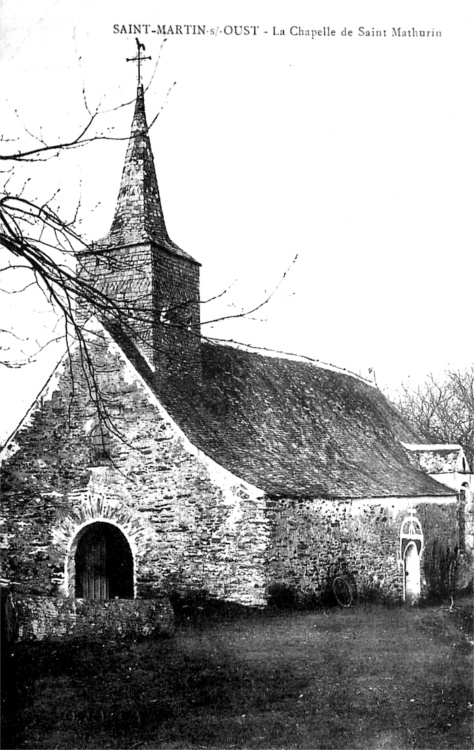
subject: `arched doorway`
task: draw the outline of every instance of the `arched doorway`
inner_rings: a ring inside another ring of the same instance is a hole
[[[401,524],[400,535],[400,558],[403,562],[403,572],[404,576],[403,591],[403,596],[404,600],[412,604],[419,600],[421,593],[421,563],[420,559],[424,548],[424,537],[420,521],[416,516],[414,510],[410,510],[410,515],[406,516]]]
[[[114,525],[104,522],[95,522],[85,527],[80,533],[74,555],[75,581],[75,594],[76,598],[99,600],[119,598],[133,598],[133,559],[130,547],[123,533]]]
[[[413,541],[406,545],[404,557],[405,579],[405,600],[411,603],[415,603],[419,599],[421,591],[421,582],[420,557],[416,543]]]

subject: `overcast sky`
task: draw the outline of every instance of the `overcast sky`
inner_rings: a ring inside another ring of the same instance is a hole
[[[163,207],[171,239],[202,263],[202,297],[210,297],[233,285],[220,301],[204,307],[203,319],[249,307],[264,299],[290,269],[272,299],[253,319],[206,329],[207,334],[304,355],[364,374],[374,368],[379,386],[392,389],[409,378],[417,382],[428,372],[468,366],[474,359],[472,315],[474,290],[473,206],[473,14],[471,2],[272,2],[122,2],[1,0],[2,135],[25,147],[40,133],[46,142],[74,137],[87,119],[82,88],[90,108],[108,110],[135,97],[137,66],[124,60],[135,55],[135,34],[114,33],[114,25],[149,24],[149,33],[139,35],[153,61],[143,64],[144,83],[148,85],[161,49],[161,59],[145,98],[149,122],[162,109],[151,134]],[[60,187],[57,204],[66,215],[80,205],[81,231],[86,239],[100,239],[110,228],[127,141],[101,142],[39,165],[27,164],[8,186],[26,184],[31,198],[45,201]],[[0,366],[1,437],[12,428],[46,376],[49,360],[14,374]],[[36,337],[38,326],[50,325],[37,298],[0,294],[0,314],[22,337]],[[100,127],[122,138],[128,136],[133,108],[127,107],[101,116]],[[205,25],[206,35],[166,34],[152,33],[158,26]],[[440,37],[393,37],[392,28],[442,31]],[[259,27],[247,35],[225,33],[242,26]],[[359,29],[385,31],[387,36],[359,36]],[[324,31],[313,38],[297,30]]]

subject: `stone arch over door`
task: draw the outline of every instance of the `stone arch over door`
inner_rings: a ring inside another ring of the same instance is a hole
[[[128,540],[120,529],[116,525],[102,521],[97,521],[85,525],[78,533],[74,539],[70,550],[68,563],[69,581],[69,594],[76,598],[98,600],[134,598],[134,569],[133,556]]]

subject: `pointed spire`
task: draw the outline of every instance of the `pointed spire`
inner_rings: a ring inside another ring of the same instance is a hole
[[[148,131],[145,107],[143,86],[139,83],[131,130],[114,217],[110,231],[103,240],[98,243],[102,247],[116,247],[151,242],[179,255],[192,258],[172,242],[168,235],[162,209],[154,161]]]

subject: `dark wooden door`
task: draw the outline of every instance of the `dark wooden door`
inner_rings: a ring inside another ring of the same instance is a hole
[[[133,598],[133,561],[129,545],[122,533],[114,525],[98,522],[86,527],[78,543],[75,556],[76,570],[76,597],[85,599],[102,600],[113,598]]]

